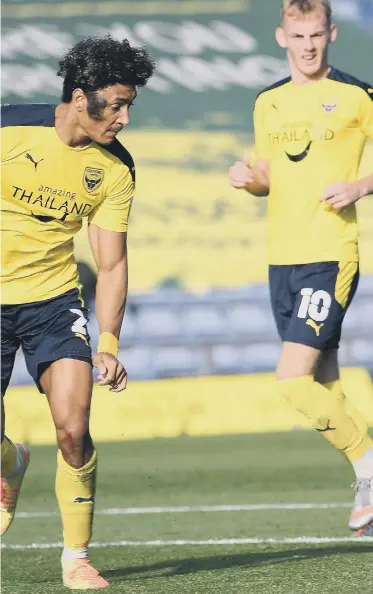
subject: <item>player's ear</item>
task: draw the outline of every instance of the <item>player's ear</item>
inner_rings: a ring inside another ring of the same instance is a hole
[[[83,91],[84,90],[77,88],[79,89],[74,89],[72,96],[72,102],[75,106],[77,110],[77,111],[81,112],[83,109],[86,101],[86,97]]]
[[[338,28],[336,24],[332,24],[330,27],[330,42],[333,43],[336,41],[338,33]]]
[[[287,44],[286,37],[284,30],[282,27],[277,27],[275,33],[276,40],[280,47],[285,49],[287,48]]]

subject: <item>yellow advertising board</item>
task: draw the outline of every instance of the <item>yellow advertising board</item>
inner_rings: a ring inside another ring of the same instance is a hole
[[[91,415],[91,431],[95,442],[160,437],[236,434],[310,429],[309,424],[278,395],[274,374],[173,379],[146,382],[130,382],[127,391],[115,395],[103,387],[95,387]],[[7,418],[7,433],[14,440],[34,444],[55,444],[55,432],[46,399],[33,387],[9,388],[6,396]],[[345,393],[349,399],[368,421],[369,425],[373,427],[373,386],[369,375],[363,368],[348,368],[342,370],[342,380]]]

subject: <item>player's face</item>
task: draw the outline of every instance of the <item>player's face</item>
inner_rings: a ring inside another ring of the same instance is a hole
[[[335,25],[329,26],[325,15],[322,11],[316,11],[301,18],[296,18],[285,15],[282,27],[276,31],[276,38],[280,45],[287,50],[288,57],[292,74],[294,70],[307,78],[314,78],[326,68],[327,64],[327,51],[329,43],[335,41],[337,32]]]
[[[136,90],[132,87],[117,84],[110,87],[98,90],[93,96],[85,96],[84,106],[79,115],[79,122],[89,138],[101,144],[107,144],[111,143],[120,131],[129,124],[129,110],[135,99],[136,95]]]

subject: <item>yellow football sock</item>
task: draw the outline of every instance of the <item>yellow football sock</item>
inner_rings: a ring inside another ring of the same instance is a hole
[[[15,472],[17,465],[17,452],[15,446],[11,440],[5,436],[1,444],[1,475],[5,477],[9,477]]]
[[[80,551],[86,549],[91,538],[94,508],[94,501],[96,481],[97,456],[95,450],[88,463],[79,469],[72,468],[65,461],[60,451],[58,451],[57,460],[56,489],[56,494],[61,514],[63,529],[64,543],[66,547],[72,551]]]
[[[280,391],[292,406],[307,417],[311,422],[313,427],[318,431],[336,448],[344,453],[349,460],[353,462],[365,454],[373,445],[372,441],[368,434],[367,424],[361,416],[345,398],[339,380],[323,385],[315,381],[313,377],[310,375],[278,382]]]

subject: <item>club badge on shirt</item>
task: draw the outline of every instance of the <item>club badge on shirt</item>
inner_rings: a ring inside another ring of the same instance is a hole
[[[104,175],[104,170],[102,169],[90,167],[86,167],[84,172],[83,179],[83,185],[85,189],[89,194],[97,190],[101,185],[103,181]]]
[[[329,102],[327,103],[322,103],[322,106],[327,113],[330,113],[335,110],[334,109],[338,107],[338,104],[333,102]]]

